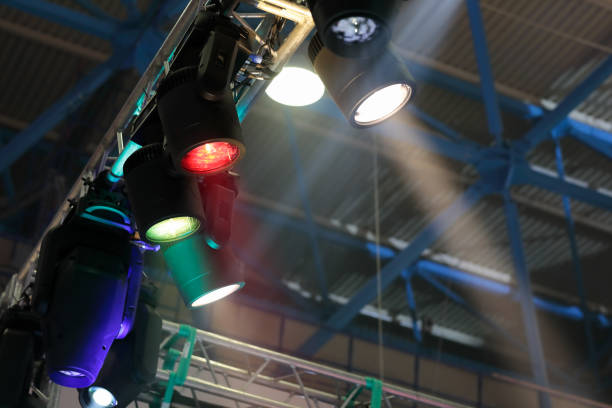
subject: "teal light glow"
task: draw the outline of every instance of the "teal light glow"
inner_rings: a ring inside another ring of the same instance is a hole
[[[161,250],[175,283],[186,305],[191,308],[200,307],[230,295],[244,286],[244,282],[238,281],[225,280],[228,271],[219,269],[219,265],[215,263],[215,257],[219,254],[208,250],[201,235],[193,235],[193,236],[178,242]]]
[[[207,236],[206,241],[207,245],[211,248],[216,250],[220,248],[220,245],[213,240],[212,238],[208,237]]]
[[[84,212],[85,213],[81,213],[80,217],[87,219],[106,225],[115,227],[126,230],[130,233],[133,233],[133,230],[131,226],[113,221]]]
[[[146,99],[146,94],[144,91],[139,98],[136,104],[136,108],[133,113],[133,116],[139,116],[142,111],[144,107],[144,103]]]
[[[122,211],[116,208],[102,205],[96,205],[88,207],[85,211],[85,212],[92,214],[96,211],[105,211],[112,212],[119,215],[123,220],[126,224],[130,224],[130,220],[128,216]]]
[[[115,182],[124,175],[123,167],[128,158],[136,151],[143,147],[137,143],[133,141],[129,141],[113,165],[111,171],[108,175],[108,177],[111,182]]]

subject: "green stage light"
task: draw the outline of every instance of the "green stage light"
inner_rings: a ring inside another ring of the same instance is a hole
[[[210,249],[201,235],[193,235],[192,237],[182,240],[162,250],[163,254],[172,276],[186,305],[191,308],[200,307],[218,300],[227,296],[242,288],[246,284],[239,263],[228,248],[223,248],[216,250]]]
[[[148,241],[158,244],[167,244],[187,237],[198,231],[205,221],[204,211],[196,178],[177,172],[173,167],[161,144],[152,144],[144,147],[134,153],[125,163],[125,177],[129,199],[135,219],[140,231]]]
[[[197,218],[186,216],[182,216],[180,217],[175,217],[164,220],[155,224],[146,231],[146,238],[150,241],[158,243],[172,242],[189,236],[197,231],[200,227],[200,223]]]

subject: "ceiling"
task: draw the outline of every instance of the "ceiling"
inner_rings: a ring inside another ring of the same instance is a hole
[[[485,105],[478,98],[435,78],[419,83],[413,105],[390,123],[366,131],[351,128],[328,97],[309,108],[284,108],[262,95],[257,100],[242,126],[249,153],[236,170],[241,174],[241,193],[234,220],[234,245],[249,262],[255,287],[248,293],[299,308],[300,297],[317,310],[322,287],[316,272],[322,269],[333,308],[339,307],[376,273],[375,256],[363,248],[375,239],[375,191],[379,198],[380,243],[396,252],[405,248],[431,220],[479,178],[476,167],[415,146],[413,140],[425,131],[449,140],[449,134],[428,122],[423,114],[452,129],[461,140],[488,147],[495,143],[487,128]],[[612,52],[612,2],[601,0],[480,1],[495,84],[499,95],[527,105],[553,109]],[[18,136],[90,70],[110,57],[114,48],[110,42],[6,5],[0,5],[0,59],[5,62],[0,72],[0,123],[5,141]],[[136,70],[121,68],[86,102],[15,163],[2,186],[0,218],[5,234],[33,245],[138,78]],[[524,353],[509,348],[499,328],[525,340],[519,304],[512,295],[502,296],[449,279],[441,280],[471,306],[459,305],[425,279],[414,280],[417,317],[446,330],[445,346],[460,354],[478,358],[482,347],[495,354],[524,360]],[[472,86],[480,83],[467,10],[460,0],[406,2],[394,28],[394,43],[410,67],[424,67]],[[565,305],[578,305],[579,300],[561,196],[533,186],[514,186],[510,194],[518,206],[526,260],[536,296]],[[491,194],[478,203],[423,254],[423,258],[516,288],[517,284],[501,196]],[[588,304],[605,316],[611,315],[609,261],[612,243],[612,212],[582,202],[570,200]],[[567,177],[594,190],[612,192],[612,160],[576,138],[566,137],[560,140]],[[579,333],[560,346],[547,348],[547,357],[568,370],[585,356],[582,322],[539,310],[545,345],[561,332]],[[612,131],[612,82],[606,81],[573,112],[571,118],[605,131]],[[400,321],[410,314],[403,282],[399,279],[382,293],[382,308],[389,321],[384,328],[394,335],[411,339],[412,331]],[[107,16],[130,21],[126,9],[116,0],[58,0],[51,2],[90,15],[103,11]],[[503,109],[503,140],[508,144],[521,138],[533,125],[534,119]],[[544,172],[556,172],[555,143],[547,140],[528,153],[528,163]],[[363,312],[354,323],[369,328],[376,321]],[[312,238],[309,213],[320,232]],[[598,339],[605,337],[609,328],[597,326]],[[150,2],[139,2],[140,11],[146,10]],[[469,339],[483,340],[482,346],[474,346]]]

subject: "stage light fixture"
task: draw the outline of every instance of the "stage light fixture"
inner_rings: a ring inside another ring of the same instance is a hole
[[[132,154],[125,164],[124,169],[128,194],[137,226],[146,239],[151,242],[160,244],[173,242],[187,237],[197,232],[200,228],[205,219],[196,179],[178,172],[173,167],[169,157],[165,153],[161,144],[153,144],[144,147]]]
[[[268,86],[265,91],[268,96],[275,101],[284,105],[293,106],[305,106],[313,104],[322,98],[325,88],[320,78],[313,72],[303,68],[295,67],[285,67],[274,78]]]
[[[42,358],[42,344],[40,332],[40,320],[36,314],[31,312],[30,307],[17,304],[4,311],[0,317],[0,360],[1,364],[0,375],[0,407],[12,408],[33,407],[46,405],[29,393],[32,380],[37,378],[36,362]]]
[[[170,154],[176,167],[188,173],[200,175],[209,175],[227,170],[237,163],[245,154],[245,148],[242,140],[241,129],[232,94],[229,85],[236,73],[251,53],[248,45],[249,35],[243,28],[236,25],[227,17],[211,13],[199,14],[190,38],[186,41],[185,50],[177,56],[178,64],[161,83],[157,91],[158,110],[166,139],[166,147]],[[192,65],[184,65],[190,61]],[[200,53],[193,52],[200,49]]]
[[[117,400],[113,394],[105,388],[96,386],[92,386],[84,391],[79,391],[79,397],[82,408],[112,408],[117,406]]]
[[[391,37],[390,20],[396,11],[397,2],[393,0],[309,0],[308,4],[317,29],[320,34],[323,43],[333,52],[347,58],[368,58],[383,53]]]
[[[151,287],[143,287],[142,294],[137,305],[136,317],[133,329],[125,339],[115,341],[95,382],[91,387],[79,389],[79,402],[83,408],[122,408],[127,406],[135,400],[141,392],[145,391],[148,386],[154,382],[157,369],[157,364],[162,336],[162,322],[161,318],[154,309],[154,301],[151,294]]]
[[[123,205],[127,200],[122,193],[104,189],[109,186],[106,172],[101,174],[89,187],[87,194],[73,205],[70,213],[61,225],[50,230],[44,238],[41,246],[33,295],[33,308],[41,317],[47,372],[52,381],[63,386],[77,388],[87,386],[93,383],[114,340],[126,336],[134,321],[134,308],[140,285],[142,255],[137,247],[131,244],[132,230]]]
[[[241,130],[233,99],[229,89],[224,90],[217,101],[205,100],[198,92],[196,77],[197,77],[197,67],[186,67],[170,74],[160,85],[158,92],[158,108],[166,139],[166,147],[170,153],[176,167],[188,173],[203,175],[209,175],[229,169],[244,156],[245,148],[241,139]]]
[[[206,223],[205,234],[207,244],[213,249],[218,249],[226,245],[230,238],[231,232],[231,222],[233,214],[233,208],[234,202],[238,194],[238,188],[237,183],[238,175],[231,172],[226,172],[203,178],[198,184],[204,209],[206,216]]]
[[[189,238],[162,249],[164,258],[172,276],[186,305],[191,308],[197,308],[211,303],[230,295],[243,287],[245,283],[241,265],[228,248],[212,249],[206,244],[204,238],[200,235],[195,235]]]
[[[405,66],[392,54],[388,52],[372,58],[352,59],[341,57],[325,46],[317,33],[309,44],[308,53],[316,71],[325,85],[327,90],[348,121],[355,127],[364,128],[378,124],[389,118],[401,110],[413,96],[415,87],[415,82]]]

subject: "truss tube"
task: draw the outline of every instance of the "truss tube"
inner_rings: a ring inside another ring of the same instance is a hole
[[[168,35],[157,53],[126,100],[124,104],[106,133],[87,163],[81,174],[69,192],[67,198],[77,196],[80,192],[83,185],[83,178],[96,169],[100,160],[115,141],[117,131],[123,128],[130,118],[141,94],[157,76],[173,50],[183,36],[193,19],[198,8],[199,0],[191,0]],[[38,242],[34,250],[22,268],[19,274],[19,279],[25,283],[30,277],[33,266],[36,260],[42,239],[49,229],[61,223],[69,208],[69,204],[67,199],[59,209]]]
[[[222,397],[226,397],[249,404],[271,408],[300,408],[300,407],[284,403],[246,392],[233,389],[229,387],[218,384],[201,379],[188,376],[183,385],[184,386],[205,392]],[[165,370],[158,370],[157,379],[165,381],[169,380],[169,372]]]
[[[259,374],[253,381],[253,383],[266,386],[273,386],[284,391],[291,392],[296,392],[300,391],[299,385],[285,380],[280,380],[261,374]],[[228,374],[229,376],[238,378],[245,381],[249,380],[250,376],[248,371],[240,368],[235,367],[212,360],[209,360],[210,364],[215,371],[219,371]],[[334,403],[337,399],[337,395],[323,391],[308,387],[304,387],[308,394],[316,397],[324,402]],[[201,367],[207,368],[206,359],[198,356],[192,356],[192,361]]]
[[[196,334],[199,340],[238,351],[298,368],[313,372],[339,380],[357,385],[366,386],[365,378],[348,372],[273,351],[219,335],[201,330],[197,330]],[[430,406],[442,408],[467,408],[468,406],[391,384],[383,384],[383,392],[392,395],[425,404]],[[176,323],[167,321],[163,321],[163,329],[172,332],[178,332],[180,326]]]

